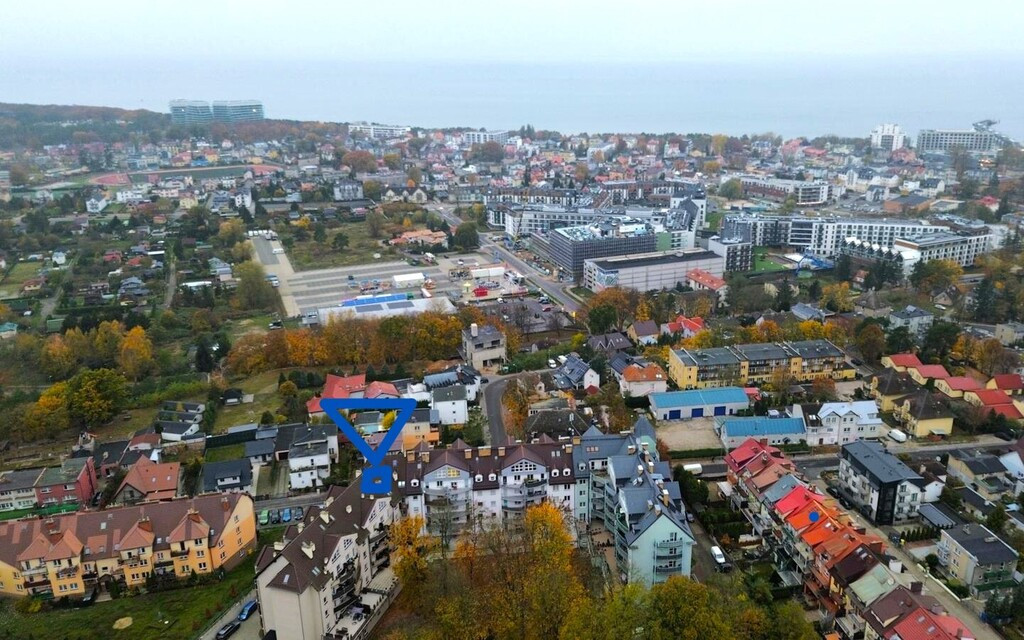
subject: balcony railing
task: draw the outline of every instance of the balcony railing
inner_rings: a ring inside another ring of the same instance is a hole
[[[654,569],[655,569],[655,573],[664,574],[672,574],[679,573],[682,567],[678,565],[676,566],[656,565]]]
[[[173,557],[184,557],[189,555],[189,549],[178,549],[176,550],[172,549],[169,554]]]

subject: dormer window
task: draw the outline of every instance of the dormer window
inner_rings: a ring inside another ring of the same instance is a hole
[[[559,470],[557,469],[553,469],[551,473],[551,476],[554,477],[558,477],[559,475]]]

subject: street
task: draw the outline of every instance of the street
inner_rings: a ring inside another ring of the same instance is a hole
[[[490,382],[484,386],[483,393],[481,397],[481,406],[489,426],[489,443],[493,446],[506,441],[507,435],[503,422],[501,399],[509,380],[516,377],[516,376],[492,377]]]
[[[251,591],[229,608],[225,612],[211,627],[196,640],[216,640],[216,632],[230,621],[237,618],[242,606],[248,601],[256,599],[256,590]],[[260,616],[258,610],[241,624],[240,628],[231,636],[232,640],[257,640],[261,639]]]

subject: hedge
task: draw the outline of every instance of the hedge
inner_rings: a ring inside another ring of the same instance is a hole
[[[669,455],[674,460],[709,458],[715,458],[723,456],[723,448],[706,448],[704,449],[682,450],[670,450]]]

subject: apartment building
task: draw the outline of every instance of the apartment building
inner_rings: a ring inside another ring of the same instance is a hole
[[[506,338],[503,332],[491,325],[478,326],[476,323],[472,323],[469,328],[462,331],[462,355],[466,362],[475,369],[479,370],[485,367],[499,364],[507,358],[506,347]]]
[[[925,222],[900,219],[874,218],[845,218],[827,215],[810,217],[791,215],[731,213],[723,217],[721,236],[750,243],[754,246],[781,246],[792,247],[802,252],[824,257],[836,257],[846,238],[856,238],[871,245],[890,246],[898,237],[915,237],[952,230],[947,226],[929,224]]]
[[[278,640],[365,638],[400,588],[390,568],[390,525],[401,517],[398,508],[398,500],[389,495],[377,496],[362,494],[357,483],[348,487],[330,486],[322,507],[310,507],[303,520],[287,528],[282,541],[262,549],[256,561],[256,584],[262,628],[265,634],[275,633]],[[357,604],[369,610],[366,616],[353,617],[352,607]]]
[[[871,148],[885,152],[891,152],[909,146],[909,137],[898,124],[882,124],[875,127],[870,134],[870,140]]]
[[[986,152],[998,149],[1002,146],[1001,136],[996,132],[985,130],[946,130],[924,129],[919,132],[916,144],[917,153],[945,152],[957,147],[969,152]]]
[[[887,451],[881,443],[870,441],[855,441],[842,446],[840,453],[839,482],[842,492],[852,500],[864,514],[877,524],[892,525],[915,519],[921,502],[921,492],[919,485],[924,479]]]
[[[506,235],[511,238],[528,237],[535,233],[544,234],[558,228],[586,225],[607,215],[591,209],[579,209],[572,206],[576,201],[575,190],[563,190],[559,189],[541,190],[535,189],[521,195],[518,189],[510,193],[503,193],[497,196],[485,195],[485,199],[489,201],[506,202],[518,202],[524,200],[528,203],[522,208],[516,209],[499,206],[488,206],[489,224],[503,228]],[[562,202],[570,203],[563,207]]]
[[[484,131],[467,131],[462,134],[463,142],[470,145],[475,144],[482,144],[490,142],[495,142],[500,144],[504,144],[508,141],[511,134],[508,130],[488,130]]]
[[[36,492],[35,485],[43,473],[43,469],[35,468],[34,469],[16,470],[7,471],[0,473],[0,511],[8,511],[32,508],[36,506],[38,498]]]
[[[758,384],[770,382],[774,372],[779,369],[785,370],[798,382],[809,382],[821,378],[830,378],[836,380],[849,380],[855,378],[855,370],[846,363],[844,352],[826,339],[793,342],[750,344],[695,350],[680,349],[670,351],[669,362],[669,375],[679,388],[686,389]]]
[[[739,271],[744,272],[753,269],[753,246],[750,242],[737,238],[727,238],[716,236],[708,239],[708,250],[724,258],[724,272],[730,272]]]
[[[686,281],[686,274],[693,269],[699,269],[718,277],[723,276],[725,271],[725,258],[710,251],[698,249],[689,249],[625,255],[607,258],[585,260],[583,268],[583,286],[596,293],[608,287],[622,287],[644,292],[675,288],[678,283]]]
[[[944,571],[969,587],[972,597],[984,600],[994,596],[1003,597],[1011,593],[1016,585],[1013,577],[1020,555],[985,526],[975,523],[968,523],[942,530],[937,547],[937,554]]]
[[[738,176],[723,176],[722,182],[738,177],[746,195],[761,197],[782,201],[794,197],[797,206],[813,206],[825,204],[833,197],[832,186],[828,183],[820,180],[806,181],[781,179],[767,176],[753,175],[742,175]]]
[[[545,250],[551,259],[562,270],[577,280],[582,279],[585,260],[632,254],[644,254],[653,252],[656,247],[656,235],[647,223],[627,217],[612,217],[591,225],[556,229],[546,237],[546,247],[542,247],[538,236],[533,236],[538,249]]]
[[[905,308],[891,311],[888,316],[890,329],[902,327],[906,327],[912,336],[918,337],[923,336],[933,323],[934,317],[931,313],[924,309],[908,304]]]
[[[81,597],[116,580],[128,587],[142,586],[151,573],[187,578],[191,573],[208,574],[222,568],[231,569],[255,549],[256,523],[252,499],[246,494],[200,496],[196,498],[94,511],[77,512],[53,517],[0,523],[0,593],[13,596],[38,595]]]
[[[362,133],[371,138],[378,139],[388,139],[404,137],[411,132],[411,127],[398,125],[388,125],[364,122],[349,123],[348,127],[350,133]]]
[[[878,405],[873,401],[859,401],[795,404],[791,411],[792,416],[802,418],[806,425],[806,440],[811,446],[840,445],[862,439],[875,439],[883,437],[888,430],[884,422],[879,416]]]
[[[205,101],[185,100],[172,100],[169,104],[169,108],[172,124],[185,126],[196,125],[203,125],[212,122],[213,116],[211,108],[209,103]]]
[[[992,235],[988,227],[969,232],[949,233],[939,233],[895,238],[892,247],[897,252],[907,249],[919,256],[916,261],[927,262],[934,260],[949,260],[965,267],[973,266],[977,257],[992,251]]]
[[[89,505],[97,492],[97,485],[94,465],[92,458],[69,458],[58,467],[49,467],[44,469],[35,484],[36,497],[38,505],[43,507],[60,504],[72,504]]]
[[[259,121],[264,120],[264,111],[262,101],[248,100],[212,101],[212,113],[214,121],[232,123]]]

